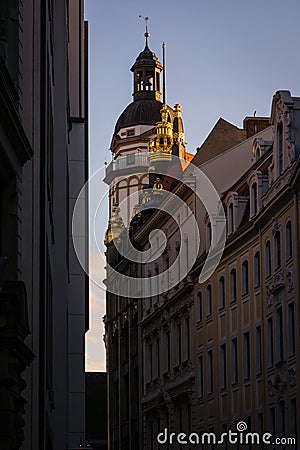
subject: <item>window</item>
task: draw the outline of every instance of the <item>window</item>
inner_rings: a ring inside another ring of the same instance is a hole
[[[261,412],[262,413],[258,413],[257,418],[257,432],[258,432],[260,436],[262,436],[264,428],[263,423],[263,413]]]
[[[273,436],[275,432],[275,408],[273,407],[272,406],[269,410],[269,430],[268,430]]]
[[[197,322],[202,322],[202,317],[203,313],[202,308],[202,293],[200,290],[197,295]]]
[[[186,268],[186,271],[188,274],[189,270],[189,246],[188,239],[187,237],[184,241],[185,249]]]
[[[219,308],[222,309],[225,307],[225,280],[223,276],[219,278]]]
[[[277,130],[277,135],[278,155],[278,177],[283,171],[284,158],[283,151],[283,126],[281,121],[278,125]]]
[[[285,403],[282,399],[279,403],[279,412],[277,420],[278,422],[277,430],[276,431],[278,430],[279,436],[285,436],[286,432],[285,407]]]
[[[227,388],[226,387],[227,383],[226,380],[227,373],[226,362],[226,345],[225,343],[221,345],[220,352],[220,356],[221,374],[221,389]]]
[[[286,225],[286,259],[288,259],[292,257],[292,226],[291,221],[288,221]]]
[[[273,321],[271,316],[267,321],[267,367],[269,368],[273,366],[274,360],[273,338]]]
[[[255,152],[255,159],[257,162],[260,157],[260,151],[259,147],[258,147]]]
[[[182,332],[181,323],[179,323],[177,324],[177,328],[178,346],[178,364],[181,364],[182,360]]]
[[[242,265],[242,294],[244,295],[248,294],[249,290],[249,286],[248,271],[248,262],[249,261],[245,260]]]
[[[177,264],[178,278],[176,279],[181,280],[181,265],[180,250],[180,246],[176,246],[176,250],[177,254],[176,259]],[[179,221],[178,224],[180,223]]]
[[[206,250],[208,251],[211,245],[212,236],[212,232],[211,223],[210,221],[207,225],[206,238],[207,242],[206,243]]]
[[[244,375],[244,379],[249,379],[250,377],[250,337],[249,332],[245,332],[243,335],[243,361]]]
[[[294,356],[295,354],[295,320],[294,307],[294,303],[290,303],[288,306],[288,345],[289,357]]]
[[[167,331],[166,335],[167,343],[167,368],[169,372],[171,368],[171,344],[170,335],[170,331]]]
[[[257,326],[256,329],[256,374],[261,374],[262,370],[262,350],[261,331],[261,326]]]
[[[129,165],[134,165],[135,163],[135,154],[130,154],[126,156],[128,166]]]
[[[206,308],[207,308],[206,312],[206,316],[209,317],[212,315],[212,286],[210,285],[208,285],[206,291]]]
[[[233,203],[230,203],[228,207],[227,222],[228,220],[228,234],[233,233],[234,229],[234,216]]]
[[[233,268],[230,273],[230,300],[231,302],[235,302],[237,298],[237,291],[236,274],[236,270],[237,269]]]
[[[213,393],[213,354],[212,350],[209,350],[207,353],[207,393],[209,394]]]
[[[157,375],[159,378],[160,374],[160,339],[157,339],[156,342],[156,349],[157,365]]]
[[[186,359],[190,360],[190,318],[186,318],[186,328],[185,332],[186,336],[186,354],[187,358]]]
[[[149,346],[149,358],[150,374],[150,381],[152,381],[153,377],[153,352],[152,343],[150,343]]]
[[[198,398],[202,398],[203,396],[203,359],[202,355],[198,357],[198,378],[197,376],[198,384]]]
[[[238,381],[238,355],[237,338],[233,338],[231,341],[231,378],[232,384],[236,384]]]
[[[135,130],[133,129],[129,129],[131,130],[127,130],[127,136],[129,137],[130,136],[134,136],[135,134]]]
[[[284,357],[283,338],[283,316],[282,307],[278,307],[276,311],[276,343],[275,347],[276,351],[276,362],[280,362],[282,361]]]
[[[265,263],[266,277],[270,276],[271,274],[271,269],[272,271],[271,264],[271,248],[270,241],[267,241],[265,245]]]
[[[291,404],[290,413],[290,435],[296,438],[296,442],[297,440],[297,411],[296,398],[292,398],[291,401],[290,406]]]
[[[277,268],[281,267],[281,236],[280,231],[276,231],[274,235],[274,240],[275,264],[275,268]]]
[[[254,286],[257,287],[260,285],[260,256],[259,252],[256,252],[254,258]]]
[[[257,205],[258,205],[257,184],[258,183],[254,182],[251,187],[251,216],[255,216],[257,213],[258,209]]]

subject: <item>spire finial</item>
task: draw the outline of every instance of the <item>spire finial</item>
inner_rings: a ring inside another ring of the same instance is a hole
[[[162,43],[163,57],[163,104],[166,104],[166,64],[165,59],[166,47],[166,43],[164,42]]]
[[[141,18],[145,20],[146,31],[145,31],[144,35],[146,39],[146,46],[148,46],[148,38],[150,37],[150,33],[148,31],[148,25],[149,17],[145,17],[141,15],[139,15],[139,18]]]

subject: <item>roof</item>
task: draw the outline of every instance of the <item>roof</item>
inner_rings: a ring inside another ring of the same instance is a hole
[[[146,45],[144,49],[138,56],[134,64],[131,69],[131,71],[133,71],[137,68],[141,66],[157,66],[161,68],[163,68],[162,67],[155,53],[150,50],[147,44]]]
[[[246,134],[245,130],[239,128],[222,118],[219,119],[200,148],[197,149],[197,153],[192,161],[192,163],[198,166],[229,149],[234,146],[246,139]]]
[[[155,126],[157,122],[161,120],[161,115],[160,111],[163,105],[162,102],[152,99],[144,99],[140,100],[136,100],[129,104],[121,114],[118,119],[115,127],[114,134],[116,134],[121,130],[119,129],[138,125],[151,125]],[[167,105],[171,117],[173,120],[174,114],[173,109]]]

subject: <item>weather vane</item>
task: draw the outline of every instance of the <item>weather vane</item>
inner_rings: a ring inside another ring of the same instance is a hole
[[[145,31],[144,35],[146,39],[146,45],[148,45],[148,39],[150,35],[150,33],[148,31],[148,25],[149,17],[145,16],[147,17],[145,17],[141,15],[139,15],[139,18],[141,18],[145,20],[146,28],[146,33]]]

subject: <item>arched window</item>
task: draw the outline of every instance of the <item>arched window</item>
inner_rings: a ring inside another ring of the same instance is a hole
[[[281,121],[278,125],[277,130],[277,136],[278,156],[278,176],[283,172],[284,164],[283,144],[283,126]]]
[[[207,226],[206,243],[206,250],[208,251],[211,245],[212,233],[211,222],[208,222]]]
[[[237,298],[237,291],[236,274],[236,270],[237,269],[233,268],[230,273],[230,300],[231,302],[235,302]]]
[[[258,208],[257,209],[258,201],[258,197],[257,192],[258,194],[257,188],[257,184],[258,183],[254,182],[251,187],[251,216],[253,216],[257,214]]]
[[[212,315],[212,286],[210,285],[208,285],[206,291],[206,316],[209,317]]]
[[[230,203],[228,207],[228,213],[227,217],[228,225],[228,234],[229,234],[233,233],[234,229],[234,218],[233,207],[233,203]]]
[[[255,160],[258,161],[258,159],[259,159],[261,155],[260,154],[260,149],[258,146],[255,152]]]
[[[286,225],[286,259],[288,259],[292,257],[292,226],[291,221],[288,221]]]
[[[202,322],[203,309],[202,300],[202,293],[200,290],[197,295],[197,322]]]
[[[248,262],[249,261],[245,260],[242,265],[242,294],[244,295],[248,294],[249,290],[249,284],[248,267]]]
[[[225,307],[225,281],[224,276],[221,276],[219,280],[219,308],[221,309]]]
[[[254,258],[254,286],[257,287],[260,285],[260,256],[259,252],[256,252]]]
[[[266,277],[270,276],[271,274],[272,267],[271,262],[271,245],[269,240],[268,240],[265,245],[265,267]]]
[[[274,235],[274,242],[275,264],[275,268],[277,268],[281,266],[281,234],[279,230],[277,230]]]

